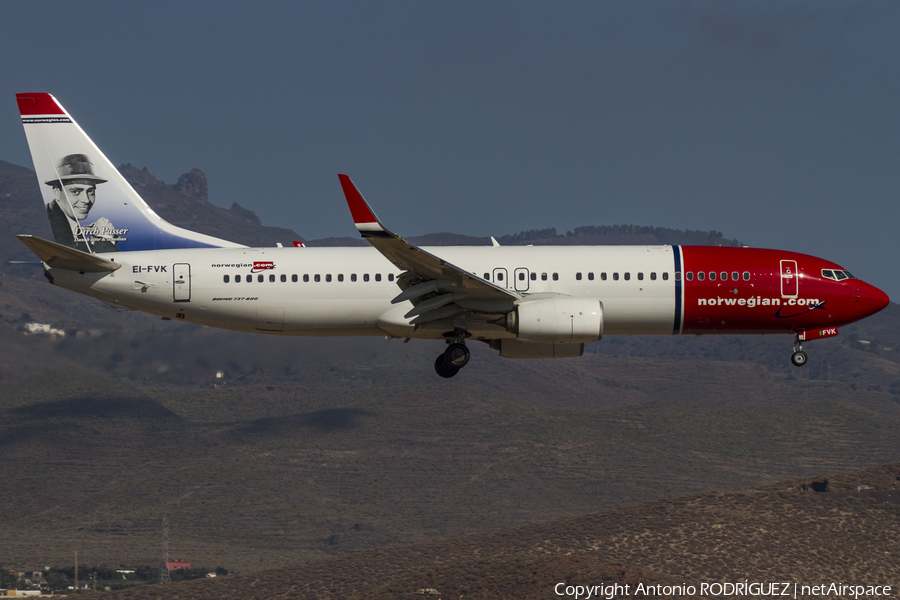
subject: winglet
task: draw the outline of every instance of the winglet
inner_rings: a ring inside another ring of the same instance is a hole
[[[344,174],[339,174],[340,182],[349,208],[357,229],[364,235],[368,232],[382,232],[389,233],[378,219],[354,184],[348,176]]]

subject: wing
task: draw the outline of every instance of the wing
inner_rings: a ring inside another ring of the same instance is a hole
[[[450,317],[464,311],[489,315],[501,315],[511,310],[522,297],[519,293],[498,286],[408,242],[386,228],[376,216],[349,177],[341,174],[339,178],[352,216],[359,232],[394,265],[405,271],[397,280],[403,291],[391,302],[398,303],[409,300],[415,305],[405,318],[416,317],[410,322],[414,325]]]

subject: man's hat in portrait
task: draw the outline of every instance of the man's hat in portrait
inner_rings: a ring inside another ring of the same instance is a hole
[[[62,158],[59,164],[56,168],[57,178],[45,181],[45,184],[52,186],[59,185],[60,187],[71,183],[76,183],[83,182],[97,184],[106,182],[107,180],[96,176],[93,171],[93,166],[88,157],[83,154],[71,154]]]

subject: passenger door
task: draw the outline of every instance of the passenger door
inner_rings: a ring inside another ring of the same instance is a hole
[[[781,294],[783,298],[796,298],[798,295],[799,280],[796,260],[780,260],[781,278]]]

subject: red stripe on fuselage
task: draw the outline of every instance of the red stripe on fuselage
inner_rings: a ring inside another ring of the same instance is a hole
[[[843,326],[878,312],[888,304],[888,296],[873,286],[857,279],[834,280],[823,277],[822,269],[843,269],[834,263],[808,255],[777,250],[721,247],[683,246],[684,325],[682,332],[686,334],[709,333],[788,333],[830,326]],[[783,276],[783,261],[796,262],[796,271]],[[699,272],[704,273],[704,281],[699,280]],[[715,273],[715,279],[710,279],[710,273]],[[737,273],[737,280],[733,279],[732,273]]]

